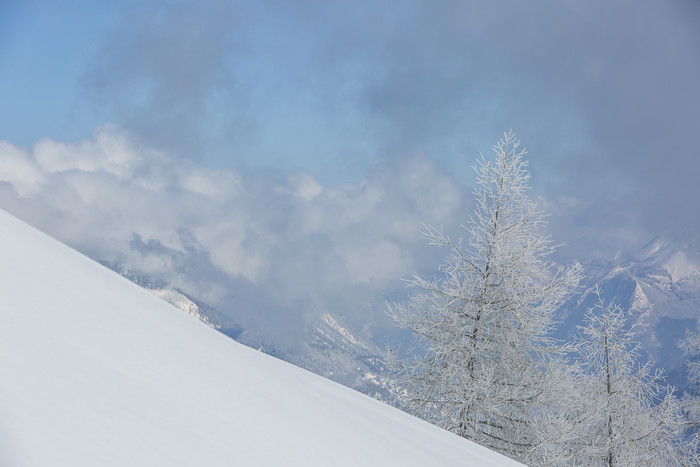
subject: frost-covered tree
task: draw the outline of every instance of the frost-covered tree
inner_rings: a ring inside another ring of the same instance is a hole
[[[527,196],[529,175],[525,153],[512,133],[507,133],[494,148],[496,159],[489,162],[482,156],[474,168],[477,174],[476,210],[464,227],[467,235],[454,242],[439,229],[427,226],[424,235],[430,244],[447,247],[449,255],[440,269],[440,277],[429,280],[415,275],[407,284],[421,290],[407,302],[389,306],[389,312],[399,325],[418,334],[422,350],[402,357],[390,350],[387,359],[401,384],[402,400],[409,411],[448,430],[524,462],[552,464],[565,461],[571,453],[564,449],[569,438],[568,421],[559,406],[570,385],[567,370],[562,361],[562,349],[549,335],[553,323],[552,314],[577,284],[580,276],[579,266],[556,271],[547,257],[554,250],[551,241],[539,232],[545,216]]]
[[[686,358],[687,375],[689,386],[689,392],[687,395],[687,403],[691,406],[693,418],[696,423],[696,428],[700,428],[700,329],[693,332],[688,331],[683,339],[679,342],[679,346],[683,351]]]
[[[679,346],[683,351],[686,358],[687,376],[689,388],[682,400],[684,410],[686,414],[688,429],[693,433],[691,440],[689,452],[694,455],[697,465],[700,465],[700,329],[693,332],[688,331],[683,339],[679,342]]]
[[[579,327],[578,349],[583,369],[589,375],[583,390],[588,407],[587,417],[580,438],[580,459],[587,465],[623,466],[652,465],[683,465],[683,435],[684,423],[680,404],[672,394],[672,388],[664,384],[661,370],[652,373],[650,363],[639,365],[639,344],[634,342],[633,332],[625,327],[626,318],[624,312],[618,304],[604,302],[600,290],[596,288],[597,303],[587,310],[583,326]]]

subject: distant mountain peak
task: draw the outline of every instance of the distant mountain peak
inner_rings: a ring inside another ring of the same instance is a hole
[[[648,259],[664,248],[668,244],[659,236],[657,236],[641,249],[639,255],[639,259],[644,260]]]
[[[685,383],[682,352],[677,348],[677,343],[687,328],[695,328],[700,311],[700,258],[692,241],[669,240],[658,236],[634,254],[618,256],[610,260],[584,263],[586,275],[582,283],[583,291],[579,296],[573,298],[561,308],[559,314],[562,324],[557,331],[557,337],[567,339],[573,336],[586,308],[593,305],[591,293],[596,286],[600,287],[606,300],[613,301],[626,310],[630,317],[629,324],[634,327],[644,351],[659,367],[663,367],[669,375],[669,382],[682,389]]]

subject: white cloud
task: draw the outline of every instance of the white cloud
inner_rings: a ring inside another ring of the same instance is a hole
[[[292,188],[292,193],[297,197],[306,201],[310,201],[318,196],[323,190],[323,188],[311,175],[303,173],[296,173],[288,177],[288,182]]]
[[[408,270],[410,270],[410,262],[404,258],[401,249],[397,243],[389,240],[382,240],[375,244],[366,244],[359,242],[354,245],[343,245],[346,249],[338,252],[348,263],[348,271],[351,282],[374,286],[386,286],[388,282],[394,281]]]
[[[38,191],[45,180],[41,170],[31,158],[26,150],[14,146],[6,141],[0,141],[0,181],[7,182],[13,186],[19,196],[22,197],[33,195]]]
[[[84,172],[103,172],[115,175],[121,179],[131,178],[140,158],[136,156],[137,148],[131,144],[126,134],[120,132],[114,128],[107,126],[96,129],[91,139],[87,139],[77,143],[65,143],[46,138],[37,142],[32,150],[32,156],[45,172],[51,173],[77,170]],[[154,157],[156,153],[152,151],[147,155]]]
[[[182,188],[190,192],[204,195],[216,200],[228,199],[232,196],[240,189],[241,181],[237,173],[230,170],[223,170],[219,172],[214,172],[202,168],[193,164],[182,164],[186,166],[177,168],[181,171],[180,178]]]

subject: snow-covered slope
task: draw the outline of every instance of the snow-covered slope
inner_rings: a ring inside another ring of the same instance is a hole
[[[283,466],[344,465],[420,466],[449,465],[518,465],[510,460],[335,383],[241,345],[94,262],[0,211],[0,436],[0,466],[207,466],[254,465]]]

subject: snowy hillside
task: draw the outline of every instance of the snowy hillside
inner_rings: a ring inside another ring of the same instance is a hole
[[[606,298],[612,299],[623,307],[630,315],[629,322],[634,325],[643,348],[656,366],[664,368],[670,383],[682,391],[685,384],[684,358],[677,344],[687,328],[694,329],[700,313],[700,256],[693,243],[667,242],[657,238],[635,255],[628,257],[620,257],[604,262],[591,263],[584,265],[586,275],[582,292],[563,307],[560,315],[564,322],[557,333],[562,337],[570,337],[581,319],[586,308],[592,305],[592,290],[596,284],[600,285]]]
[[[335,465],[431,466],[438,465],[518,465],[506,458],[325,379],[241,345],[94,262],[0,211],[0,360],[0,466],[100,466]]]

